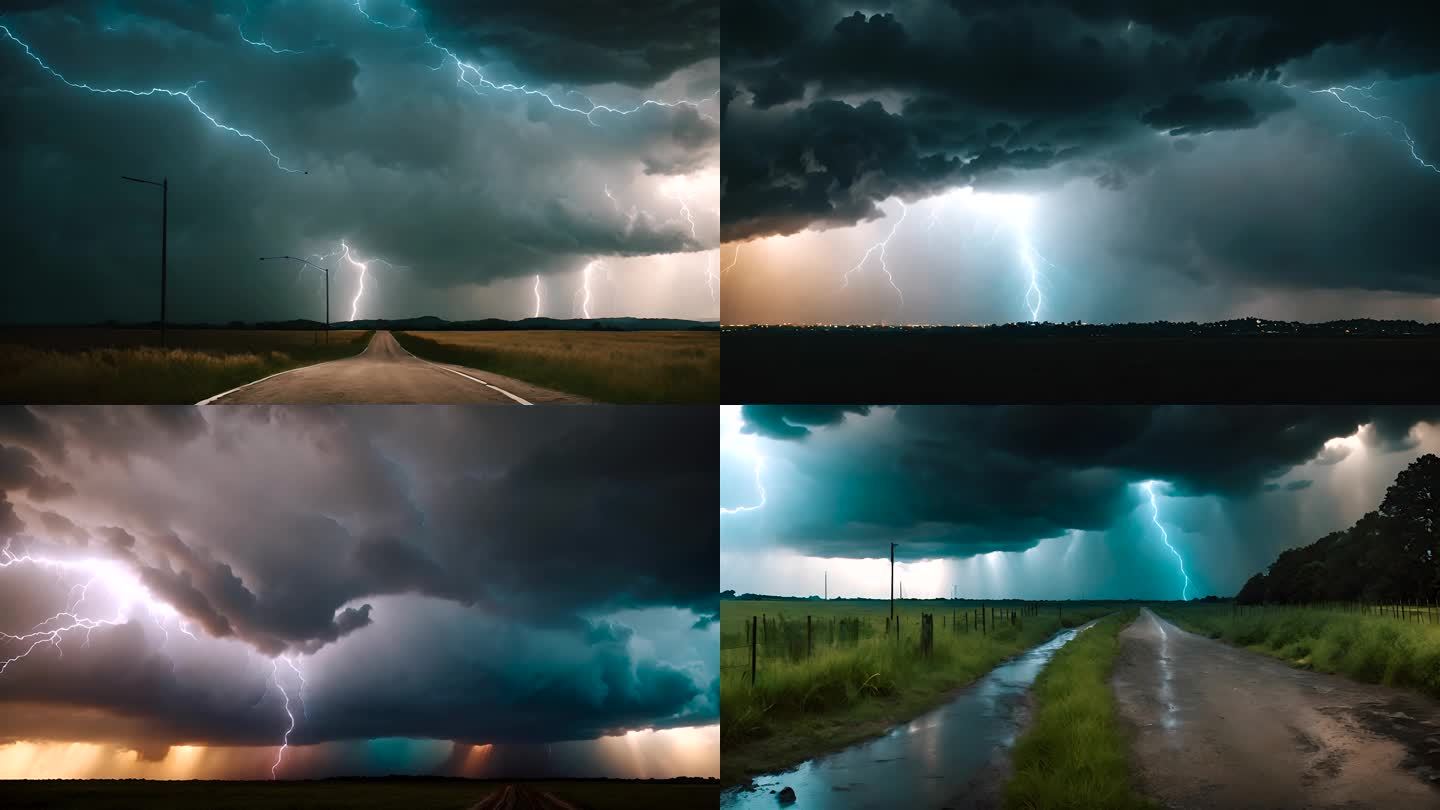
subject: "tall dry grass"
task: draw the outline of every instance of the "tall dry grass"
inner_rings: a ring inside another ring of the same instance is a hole
[[[405,349],[424,359],[473,367],[601,401],[633,403],[715,403],[720,401],[720,335],[719,331],[638,332],[536,330],[530,331],[464,332],[397,332],[393,334]]]
[[[234,335],[215,329],[213,334],[202,334],[199,343],[225,343],[233,348],[206,348],[184,347],[163,349],[150,346],[52,349],[17,343],[0,344],[0,401],[15,403],[93,403],[124,404],[191,403],[279,371],[358,353],[369,339],[369,333],[354,332],[332,335],[329,345],[310,342],[308,332],[302,340],[296,333],[253,331]],[[266,344],[285,345],[284,350],[268,348]],[[241,348],[248,338],[253,348]]]

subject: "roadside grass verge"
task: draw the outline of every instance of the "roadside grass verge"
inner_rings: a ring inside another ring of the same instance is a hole
[[[1154,611],[1189,631],[1275,657],[1297,667],[1346,676],[1358,681],[1413,689],[1440,699],[1440,625],[1419,623],[1384,616],[1366,615],[1320,607],[1282,607],[1250,608],[1234,616],[1229,606],[1169,606],[1156,607]]]
[[[720,401],[720,331],[708,330],[677,332],[615,332],[609,331],[519,330],[487,332],[393,332],[394,336],[406,350],[423,359],[481,369],[604,402],[643,403],[716,403]]]
[[[1037,678],[1033,691],[1036,707],[1032,722],[1015,746],[1013,774],[1005,789],[1006,810],[1085,810],[1104,807],[1119,810],[1150,810],[1159,806],[1134,791],[1128,757],[1128,742],[1119,723],[1109,680],[1118,648],[1118,633],[1135,618],[1137,611],[1131,610],[1104,618],[1062,647]]]
[[[226,347],[188,346],[181,340],[171,341],[180,345],[166,349],[149,346],[110,346],[90,348],[54,349],[21,344],[0,344],[0,402],[35,404],[58,403],[152,404],[157,403],[193,403],[226,390],[283,370],[359,354],[370,338],[370,332],[334,333],[329,344],[313,345],[309,332],[297,341],[253,331],[258,337],[244,349],[245,342],[228,335]]]
[[[782,770],[814,756],[872,737],[943,702],[950,692],[979,678],[1004,660],[1047,640],[1063,626],[1052,608],[1021,618],[1020,623],[996,622],[986,634],[942,628],[938,614],[949,614],[950,607],[938,604],[932,607],[905,606],[898,610],[907,625],[899,642],[884,636],[864,638],[852,647],[817,648],[812,658],[799,660],[762,659],[753,687],[747,669],[728,666],[721,669],[721,784],[725,786],[741,783],[755,775]],[[743,621],[758,610],[754,603],[721,602],[722,646],[743,633]],[[936,612],[933,654],[924,658],[918,652],[918,614]],[[1065,606],[1064,626],[1076,626],[1111,610],[1104,606]],[[822,611],[822,615],[856,615],[856,608],[848,604],[804,606],[794,606],[802,612]],[[771,602],[771,616],[779,605]]]

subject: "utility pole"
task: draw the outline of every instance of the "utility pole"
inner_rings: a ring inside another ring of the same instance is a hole
[[[893,542],[890,543],[891,597],[890,611],[892,623],[894,619],[894,553],[897,544]]]
[[[167,256],[168,250],[168,178],[164,178],[159,182],[126,176],[121,177],[126,180],[160,187],[162,191],[162,238],[160,284],[160,340],[162,348],[167,347],[166,332],[167,315],[166,310],[166,295],[168,268]]]
[[[295,261],[314,268],[323,272],[325,280],[325,333],[327,346],[330,327],[330,269],[315,264],[305,259],[293,256],[286,255],[280,256],[259,257],[259,261],[276,260],[286,260]]]

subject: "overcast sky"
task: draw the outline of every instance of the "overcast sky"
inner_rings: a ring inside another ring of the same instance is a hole
[[[1440,263],[1428,241],[1440,185],[1440,34],[1425,5],[1389,0],[1364,5],[1269,2],[1175,3],[1150,0],[894,0],[861,6],[822,0],[726,0],[723,13],[723,317],[726,322],[1013,322],[1038,317],[1054,321],[1212,320],[1248,315],[1307,321],[1359,316],[1440,320]]]
[[[0,131],[0,176],[12,201],[0,226],[6,253],[0,321],[154,320],[158,313],[160,190],[121,181],[120,175],[170,180],[170,318],[184,320],[323,318],[322,276],[293,263],[256,264],[261,255],[325,256],[316,263],[332,268],[333,317],[521,317],[536,313],[549,316],[581,315],[585,266],[591,262],[591,314],[716,318],[719,308],[706,276],[718,267],[718,164],[719,8],[714,2],[655,0],[592,7],[548,0],[517,3],[464,0],[244,0],[12,0],[0,4],[0,96],[8,123]]]
[[[16,637],[81,624],[57,638],[0,639],[0,693],[0,776],[268,777],[287,726],[286,697],[296,721],[280,776],[296,778],[337,774],[712,776],[718,774],[716,585],[716,524],[707,509],[716,489],[716,453],[708,441],[709,408],[488,409],[411,406],[270,408],[269,407],[8,409],[0,415],[0,631]]]
[[[889,587],[888,542],[898,542],[896,576],[908,596],[1055,599],[1098,598],[1181,599],[1185,578],[1155,525],[1146,484],[1153,488],[1159,521],[1187,569],[1190,597],[1231,594],[1285,549],[1308,544],[1377,508],[1397,473],[1421,454],[1440,452],[1440,408],[1326,407],[1215,407],[733,406],[720,412],[721,587],[741,592],[805,596],[821,593],[828,570],[830,596],[886,597]]]

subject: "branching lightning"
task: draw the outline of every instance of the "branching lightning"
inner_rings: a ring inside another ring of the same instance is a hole
[[[378,262],[398,270],[408,269],[407,266],[399,265],[382,258],[372,257],[363,261],[355,257],[347,241],[343,239],[340,242],[340,247],[328,254],[311,254],[311,258],[321,263],[339,256],[359,271],[357,292],[352,300],[352,309],[350,320],[356,320],[358,316],[358,308],[365,291],[365,284],[370,264]]]
[[[700,101],[684,99],[676,101],[666,101],[655,99],[646,99],[629,109],[597,103],[577,91],[568,91],[565,95],[581,99],[586,106],[573,106],[563,103],[548,92],[508,82],[498,83],[488,79],[479,67],[462,59],[452,50],[436,43],[433,36],[426,36],[425,43],[445,56],[436,70],[452,61],[456,67],[457,85],[466,87],[477,95],[483,95],[487,90],[542,99],[554,109],[584,116],[592,126],[598,126],[594,117],[601,113],[623,116],[634,114],[648,107],[674,108],[687,107],[695,110],[705,120],[716,121],[713,116],[700,111],[701,105],[718,98],[718,90]],[[383,25],[366,14],[367,19]],[[356,7],[364,13],[357,0]]]
[[[97,628],[122,626],[143,609],[165,636],[162,647],[169,643],[169,623],[190,639],[198,641],[178,611],[171,605],[158,599],[137,576],[120,562],[98,558],[60,559],[29,554],[15,555],[7,544],[0,551],[0,569],[16,566],[31,566],[85,577],[84,582],[70,587],[64,608],[21,633],[0,632],[0,642],[18,643],[20,652],[0,661],[0,675],[13,665],[41,649],[52,646],[63,659],[64,653],[62,643],[68,635],[83,633],[87,647],[92,632]],[[279,665],[283,663],[291,669],[300,682],[300,691],[297,695],[302,712],[305,681],[299,666],[287,656],[271,658],[273,681],[282,696],[288,722],[271,773],[275,779],[296,722],[291,706],[289,694],[280,678]],[[115,602],[116,607],[113,616],[94,616],[82,614],[81,607],[87,600],[93,587],[102,587]]]
[[[296,54],[304,53],[304,51],[284,48],[277,48],[265,41],[263,37],[258,40],[251,39],[244,31],[244,25],[253,12],[246,2],[245,7],[245,14],[237,23],[237,31],[242,41],[253,46],[263,48],[277,55]]]
[[[1315,94],[1324,94],[1332,96],[1342,104],[1374,121],[1387,124],[1392,128],[1389,132],[1392,138],[1404,144],[1408,149],[1411,157],[1419,165],[1436,173],[1440,173],[1440,166],[1427,161],[1419,155],[1415,140],[1403,122],[1388,114],[1377,114],[1361,107],[1345,96],[1352,95],[1376,101],[1375,96],[1370,92],[1378,82],[1373,82],[1369,85],[1363,86],[1348,85],[1334,86],[1308,92]],[[1394,130],[1398,127],[1398,135]]]
[[[904,307],[904,298],[903,293],[898,286],[886,262],[886,252],[889,244],[908,214],[908,208],[903,201],[897,200],[901,206],[902,214],[895,222],[885,238],[871,246],[854,266],[844,274],[842,288],[847,287],[852,274],[862,268],[872,255],[878,250],[879,263],[890,284],[899,297],[900,307]]]
[[[1188,590],[1190,582],[1181,556],[1168,539],[1168,533],[1159,520],[1158,505],[1154,489],[1155,482],[1149,481],[1142,485],[1147,492],[1152,510],[1152,522],[1160,532],[1164,544],[1175,557],[1184,581],[1182,589],[1182,600],[1188,601]]]
[[[0,31],[7,38],[20,46],[28,57],[50,75],[70,87],[104,95],[126,95],[141,97],[162,95],[174,98],[182,98],[214,126],[260,145],[274,161],[277,167],[288,173],[309,174],[302,170],[286,166],[266,142],[257,136],[221,122],[203,108],[191,94],[204,82],[198,82],[183,90],[178,90],[171,88],[155,87],[145,90],[98,87],[83,82],[79,83],[71,81],[36,54],[27,43],[20,39],[6,26],[0,23]]]

